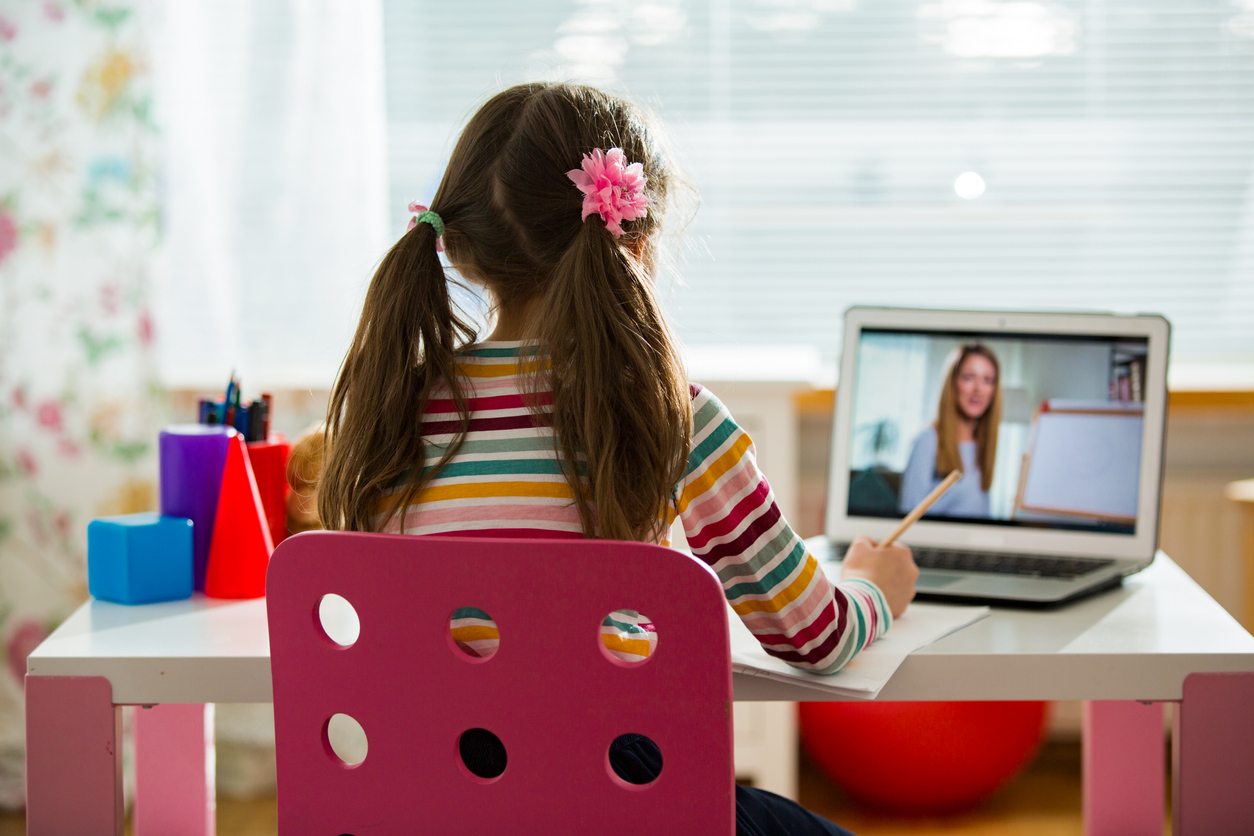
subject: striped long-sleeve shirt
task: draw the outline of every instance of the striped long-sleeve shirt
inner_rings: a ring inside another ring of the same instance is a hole
[[[676,517],[681,521],[691,552],[712,567],[722,582],[729,603],[768,653],[796,666],[823,672],[837,671],[860,650],[887,630],[892,619],[885,598],[873,583],[856,578],[832,585],[781,513],[766,478],[758,468],[751,440],[712,393],[695,385],[691,387],[694,424],[686,470],[668,510],[667,530]],[[583,531],[552,431],[532,411],[524,397],[522,376],[543,359],[518,342],[482,342],[465,350],[459,364],[469,401],[470,423],[463,445],[409,506],[394,516],[385,530],[413,534],[446,534],[464,536],[583,537]],[[650,622],[639,613],[624,611],[609,615],[601,630],[607,647],[626,659],[647,656],[654,639]],[[436,391],[425,407],[422,423],[428,466],[436,466],[461,424],[448,393]],[[489,654],[499,639],[489,614],[469,608],[454,614],[454,638],[474,653]],[[541,392],[537,408],[547,410],[551,397]]]

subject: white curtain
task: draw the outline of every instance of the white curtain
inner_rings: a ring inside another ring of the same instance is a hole
[[[156,68],[158,108],[164,131],[165,263],[158,289],[158,317],[167,329],[161,352],[161,376],[168,385],[222,388],[232,368],[236,369],[249,397],[261,386],[327,386],[351,337],[365,282],[393,236],[387,231],[387,178],[381,10],[377,2],[312,0],[254,3],[243,0],[184,0],[155,6],[159,23]]]
[[[332,380],[355,324],[364,287],[374,266],[395,236],[387,228],[387,175],[381,11],[378,3],[343,0],[288,0],[260,3],[243,0],[181,0],[155,5],[157,107],[162,128],[164,246],[157,285],[157,318],[164,328],[159,353],[161,379],[166,385],[210,394],[221,390],[232,369],[239,375],[247,399],[264,389],[326,388]],[[222,705],[217,712],[219,790],[229,795],[250,795],[274,789],[271,706]]]

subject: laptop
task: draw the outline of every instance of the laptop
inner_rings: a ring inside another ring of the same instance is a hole
[[[1053,606],[1120,585],[1122,578],[1149,566],[1157,552],[1170,324],[1161,316],[854,307],[847,311],[834,419],[825,536],[809,542],[819,559],[837,561],[857,535],[880,540],[952,470],[963,476],[902,538],[920,566],[919,599],[1030,606]]]

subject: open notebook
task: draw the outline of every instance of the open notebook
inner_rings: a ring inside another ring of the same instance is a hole
[[[983,606],[952,606],[914,602],[903,616],[895,621],[886,635],[856,655],[844,669],[832,675],[813,674],[793,667],[767,654],[756,639],[735,614],[731,613],[731,654],[733,671],[740,674],[763,677],[851,698],[874,699],[909,654],[987,616],[990,608]]]

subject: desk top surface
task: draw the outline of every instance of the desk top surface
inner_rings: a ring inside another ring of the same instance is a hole
[[[1125,580],[1123,587],[1052,611],[995,609],[991,616],[910,655],[880,694],[880,700],[1106,699],[1179,700],[1184,678],[1194,672],[1254,671],[1254,638],[1162,553],[1149,568]],[[28,657],[29,675],[97,675],[111,680],[115,703],[269,702],[271,698],[268,636],[264,600],[233,601],[208,599],[198,595],[188,600],[132,607],[91,600],[80,607]],[[735,677],[736,699],[779,700],[822,699],[818,692],[751,677]]]

